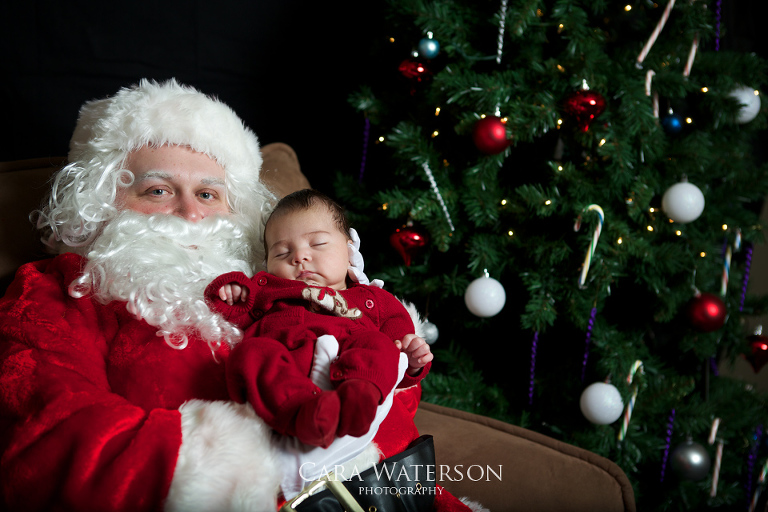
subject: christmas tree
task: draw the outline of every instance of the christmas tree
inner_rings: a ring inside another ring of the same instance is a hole
[[[334,189],[361,235],[367,269],[395,294],[415,304],[426,320],[439,362],[424,384],[425,400],[497,417],[589,449],[616,462],[632,480],[639,510],[747,509],[761,494],[768,451],[763,433],[768,426],[766,397],[738,381],[719,375],[717,362],[747,356],[757,371],[764,362],[767,338],[749,331],[749,319],[766,312],[767,300],[747,294],[752,246],[763,241],[758,211],[768,190],[768,167],[755,157],[756,139],[767,126],[758,93],[766,82],[766,62],[756,55],[729,50],[720,5],[692,2],[519,1],[392,0],[386,8],[381,39],[372,48],[373,77],[349,98],[361,115],[363,156],[359,172],[338,174]]]

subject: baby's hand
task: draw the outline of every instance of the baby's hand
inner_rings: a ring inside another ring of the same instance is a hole
[[[419,337],[414,334],[408,334],[401,340],[397,340],[395,343],[398,348],[407,355],[409,367],[407,373],[412,376],[418,374],[426,364],[433,360],[433,355],[430,347],[423,338]]]
[[[236,301],[246,302],[248,297],[248,289],[235,283],[230,283],[223,286],[219,289],[219,297],[228,304],[233,305]]]

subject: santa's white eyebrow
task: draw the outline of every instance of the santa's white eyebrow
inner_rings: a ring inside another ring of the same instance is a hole
[[[144,173],[136,180],[140,182],[149,179],[154,179],[169,180],[169,181],[173,179],[173,175],[165,171],[157,170],[151,170]],[[199,183],[206,185],[223,186],[227,185],[223,179],[214,177],[207,177],[209,178],[203,178]]]

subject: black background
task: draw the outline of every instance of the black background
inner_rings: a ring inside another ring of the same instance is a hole
[[[398,71],[374,53],[390,30],[384,18],[382,1],[353,1],[320,2],[297,0],[249,1],[244,0],[50,1],[7,1],[0,8],[2,139],[0,161],[65,155],[80,105],[86,100],[108,96],[144,77],[160,80],[172,77],[218,97],[233,108],[256,133],[263,144],[280,140],[294,146],[312,186],[331,193],[331,177],[335,171],[357,172],[362,154],[363,118],[347,104],[348,94],[367,82]],[[762,0],[720,1],[725,36],[720,47],[724,50],[756,51],[765,55],[765,6]]]

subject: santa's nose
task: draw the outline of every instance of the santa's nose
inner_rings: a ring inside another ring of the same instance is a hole
[[[203,210],[197,201],[193,198],[188,198],[182,197],[177,199],[177,203],[173,214],[191,222],[196,222],[204,218]]]

